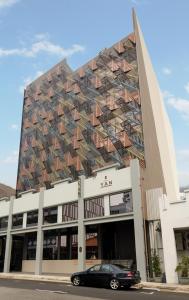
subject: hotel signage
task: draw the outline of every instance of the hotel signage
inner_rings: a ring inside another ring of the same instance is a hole
[[[103,181],[103,182],[100,183],[101,188],[105,188],[111,186],[112,186],[112,180],[109,180],[107,177],[106,175]]]

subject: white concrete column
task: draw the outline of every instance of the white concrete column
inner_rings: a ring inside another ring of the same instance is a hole
[[[110,204],[109,195],[105,195],[104,198],[104,214],[105,216],[109,216],[110,214]]]
[[[41,188],[40,191],[39,196],[39,200],[38,217],[38,221],[37,238],[36,253],[35,270],[35,275],[39,275],[42,274],[42,269],[43,251],[43,246],[44,234],[42,229],[43,221],[43,210],[44,196],[44,192],[45,188]]]
[[[10,271],[11,252],[12,250],[12,237],[11,233],[12,225],[12,220],[13,206],[15,197],[13,195],[11,198],[10,196],[9,208],[9,212],[8,223],[6,239],[5,255],[4,264],[4,273],[9,273]]]
[[[86,229],[84,223],[84,179],[85,179],[84,175],[83,175],[79,177],[78,186],[78,270],[81,271],[85,270],[86,266],[85,262],[86,258],[86,239],[85,241]]]
[[[142,281],[146,281],[147,280],[146,267],[145,244],[144,235],[144,224],[142,206],[142,199],[140,181],[140,168],[138,159],[133,159],[135,160],[131,160],[131,175],[132,191],[133,205],[134,221],[135,243],[137,268],[140,272],[141,277]]]
[[[58,223],[62,223],[62,212],[63,210],[62,205],[58,205],[58,214],[57,221]]]
[[[167,283],[178,283],[178,276],[176,272],[175,271],[178,261],[177,260],[177,256],[175,239],[174,230],[168,226],[162,230],[163,247],[164,259],[164,264],[165,268],[166,278]]]
[[[159,199],[160,213],[161,223],[162,237],[163,247],[164,263],[167,283],[178,283],[178,276],[175,270],[178,263],[177,256],[176,246],[174,230],[169,217],[170,212],[165,208],[164,209],[164,204],[161,198]]]
[[[23,215],[23,228],[26,228],[27,226],[27,215],[26,211]]]

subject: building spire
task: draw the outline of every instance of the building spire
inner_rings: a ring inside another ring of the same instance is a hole
[[[179,188],[177,176],[175,152],[171,128],[164,104],[161,91],[155,74],[147,48],[143,36],[136,14],[134,9],[132,10],[134,31],[136,40],[137,61],[138,65],[139,79],[141,106],[143,126],[145,157],[147,164],[144,176],[144,180],[145,190],[159,188],[159,187],[163,188],[164,193],[167,194],[170,201],[176,201],[179,197]]]

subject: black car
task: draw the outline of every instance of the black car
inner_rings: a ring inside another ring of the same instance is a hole
[[[124,266],[115,264],[98,264],[100,265],[96,265],[85,271],[72,274],[71,279],[72,284],[75,286],[83,285],[98,286],[110,287],[111,289],[116,290],[122,286],[129,288],[133,285],[139,283],[141,279],[139,271],[127,270],[129,269]]]

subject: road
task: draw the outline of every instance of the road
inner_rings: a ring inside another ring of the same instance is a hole
[[[60,300],[58,299],[67,300],[132,300],[171,300],[184,300],[189,299],[189,294],[180,294],[164,292],[160,292],[151,290],[137,290],[133,289],[129,290],[122,290],[114,291],[107,289],[102,288],[84,287],[74,287],[70,284],[52,283],[30,281],[1,279],[0,282],[0,299],[5,300]]]

